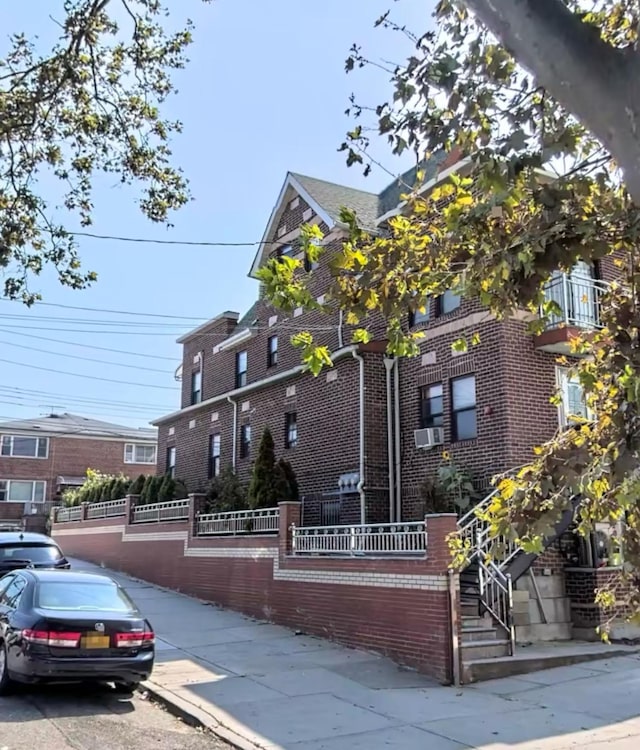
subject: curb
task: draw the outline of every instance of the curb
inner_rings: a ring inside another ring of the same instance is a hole
[[[207,730],[239,750],[265,750],[265,745],[255,743],[227,726],[213,715],[207,711],[178,696],[174,692],[163,687],[152,681],[146,681],[140,684],[138,691],[163,707],[171,714],[193,727]]]

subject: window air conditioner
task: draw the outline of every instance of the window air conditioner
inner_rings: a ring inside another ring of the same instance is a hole
[[[444,432],[442,427],[434,427],[415,430],[414,435],[415,444],[416,448],[425,449],[433,448],[434,446],[443,444],[444,440]]]

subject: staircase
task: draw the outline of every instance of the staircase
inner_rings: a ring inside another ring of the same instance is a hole
[[[524,551],[512,540],[505,537],[492,537],[488,525],[477,516],[489,507],[498,490],[494,490],[458,522],[459,535],[470,551],[467,564],[460,576],[461,618],[461,656],[463,675],[471,675],[474,666],[488,659],[514,656],[516,640],[514,611],[519,607],[528,607],[528,596],[526,592],[514,591],[513,585],[530,568],[537,556]],[[554,534],[545,541],[545,548],[552,544],[569,526],[573,518],[573,511],[567,511],[557,525]],[[526,601],[515,601],[520,599],[524,595]]]

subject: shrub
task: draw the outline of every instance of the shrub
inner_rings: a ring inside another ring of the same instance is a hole
[[[207,512],[223,512],[243,510],[248,508],[246,493],[245,489],[231,466],[222,470],[221,474],[212,481],[207,492]]]
[[[276,468],[275,452],[273,438],[267,426],[263,433],[259,446],[248,491],[249,506],[253,509],[273,507],[277,505],[282,487],[282,476]]]
[[[280,496],[277,501],[299,501],[299,487],[296,475],[290,462],[286,459],[280,458],[275,468],[279,474],[279,484]]]
[[[176,481],[168,474],[163,477],[158,489],[158,502],[168,502],[175,499],[176,487]]]
[[[146,478],[145,474],[140,474],[137,478],[130,483],[127,494],[140,495],[142,491],[145,484]]]

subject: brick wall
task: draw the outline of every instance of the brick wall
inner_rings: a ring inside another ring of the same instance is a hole
[[[625,620],[633,614],[631,607],[626,603],[626,597],[630,594],[627,583],[620,580],[620,570],[609,568],[568,568],[565,572],[567,594],[571,600],[571,613],[575,634],[580,637],[596,640],[599,636],[595,628],[611,626],[615,638],[616,630],[621,631]],[[615,591],[616,603],[612,609],[606,610],[595,602],[596,590],[610,587]],[[634,634],[636,638],[640,635],[636,626]]]
[[[282,504],[279,536],[248,536],[240,538],[198,538],[191,533],[196,500],[192,502],[192,521],[167,524],[128,524],[125,517],[54,525],[52,533],[67,555],[79,557],[251,615],[356,647],[373,650],[420,670],[445,683],[451,680],[451,643],[448,582],[449,555],[445,539],[456,521],[449,516],[427,518],[428,554],[422,559],[300,558],[290,556],[289,526],[300,521],[299,504]]]
[[[51,436],[49,440],[49,451],[47,459],[39,459],[0,457],[0,479],[29,480],[43,480],[47,482],[46,493],[46,500],[52,500],[55,494],[58,476],[75,477],[85,476],[87,469],[95,469],[104,473],[115,474],[123,473],[128,476],[134,477],[140,474],[156,474],[156,465],[124,464],[124,443],[136,441]],[[0,506],[0,516],[4,514]]]

